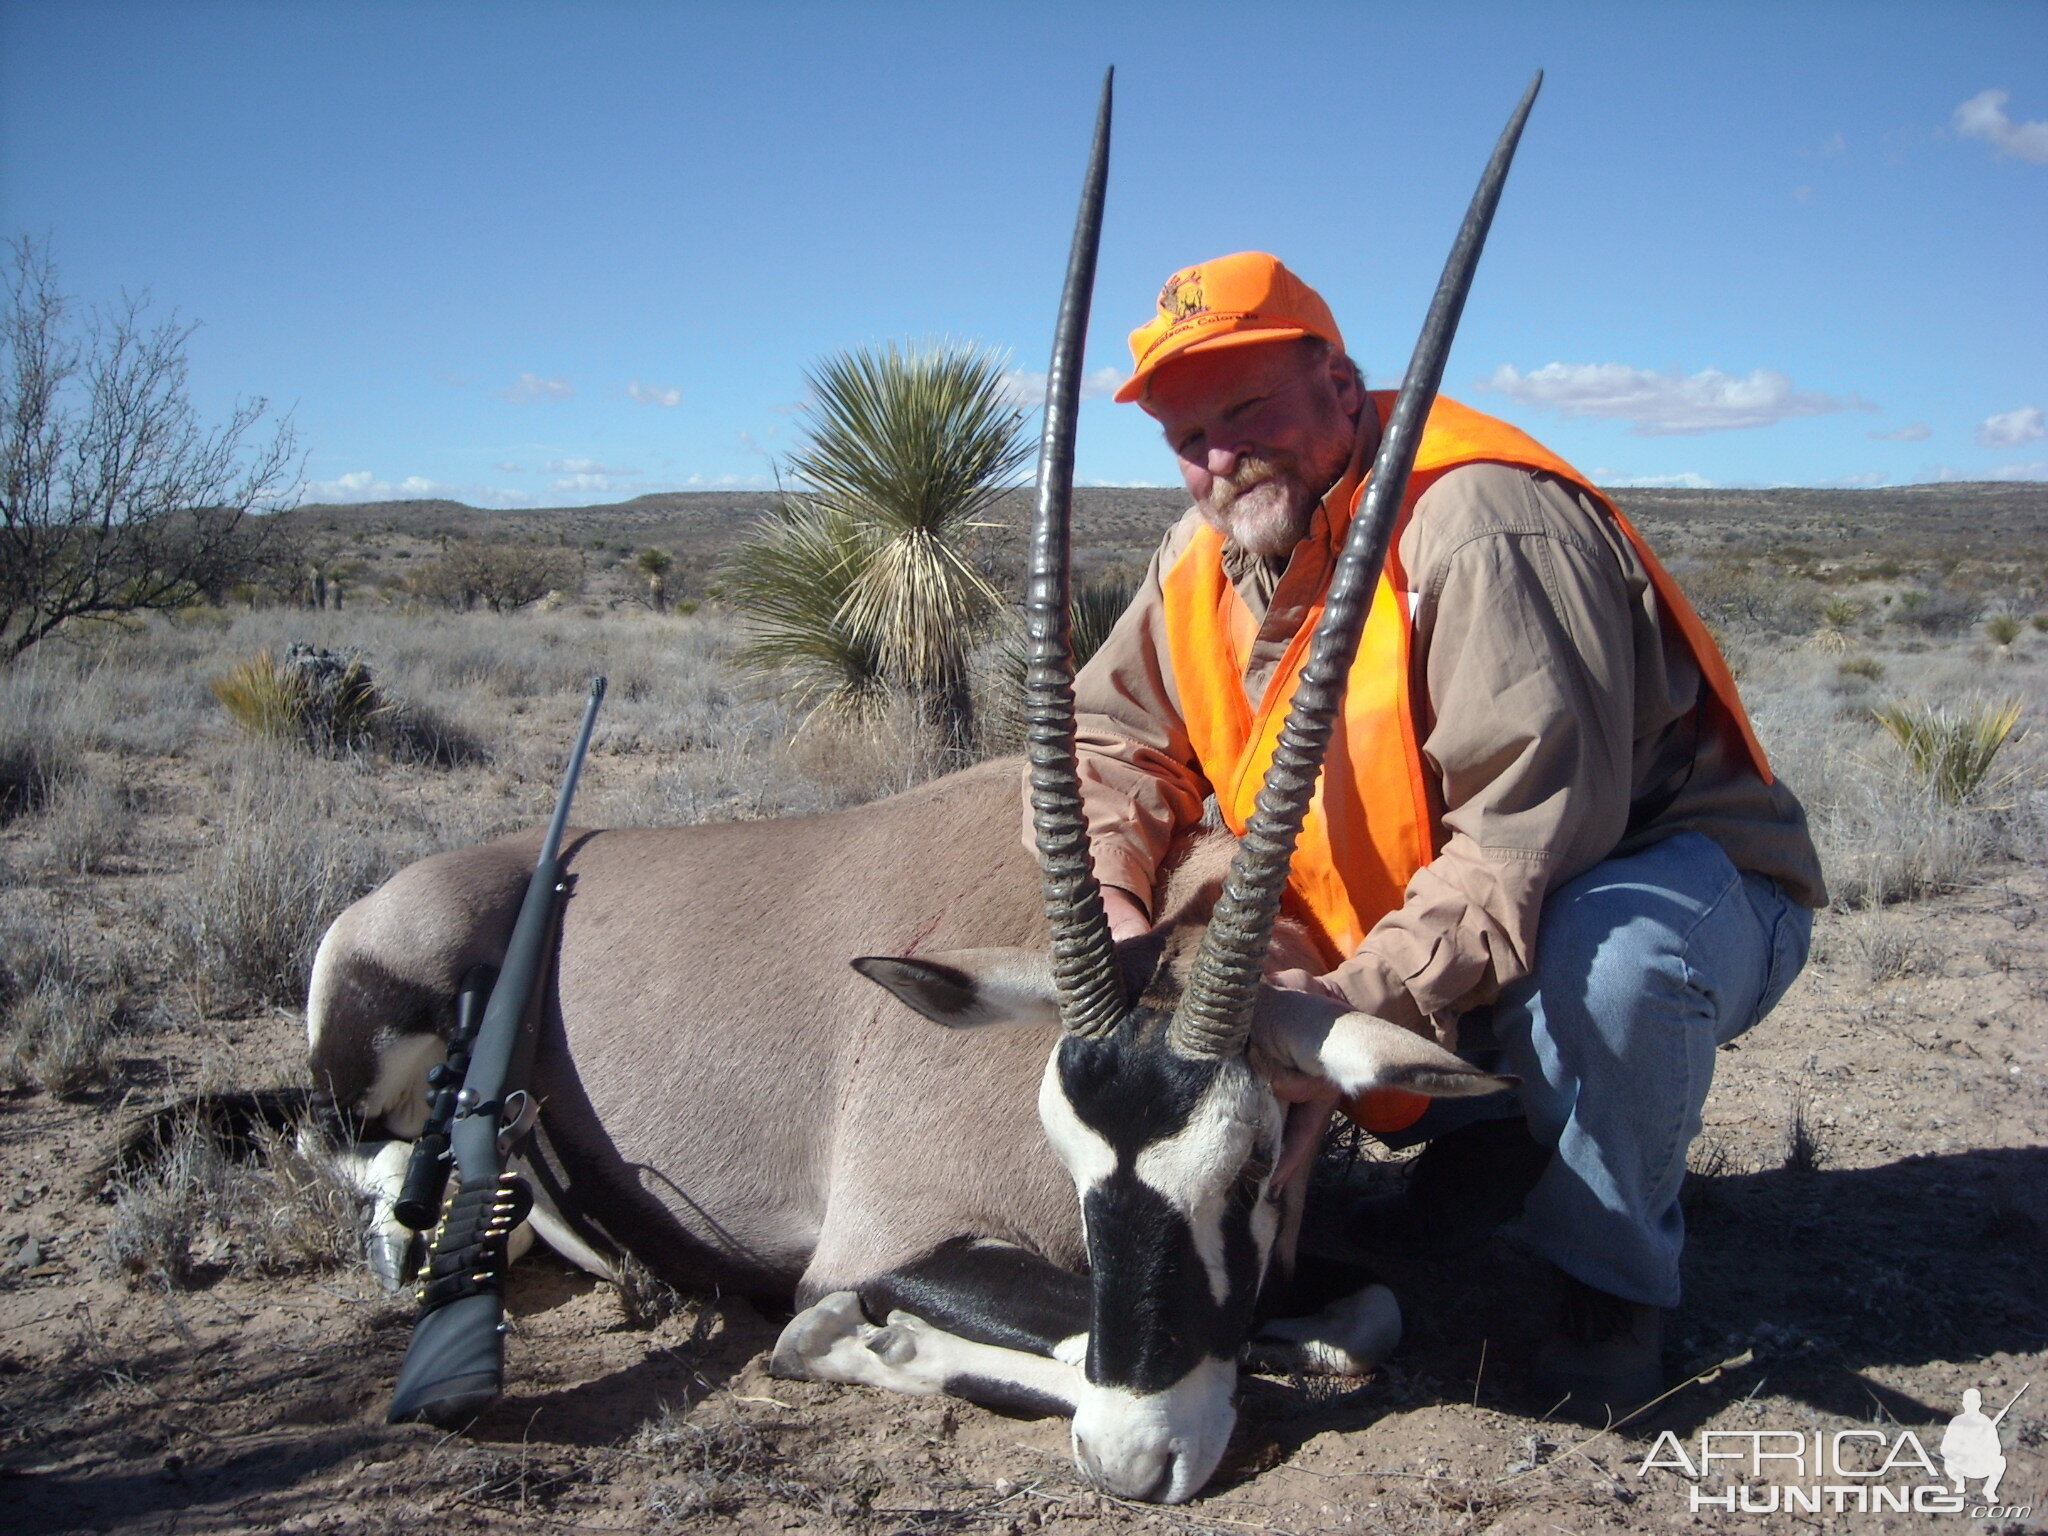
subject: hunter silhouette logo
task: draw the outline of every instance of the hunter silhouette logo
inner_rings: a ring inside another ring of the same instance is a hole
[[[1998,1430],[1999,1424],[2027,1389],[2028,1382],[1994,1418],[1981,1413],[1982,1396],[1977,1388],[1966,1389],[1962,1398],[1963,1411],[1952,1419],[1940,1442],[1939,1450],[1945,1475],[1953,1481],[1956,1494],[1961,1494],[1968,1479],[1983,1479],[1982,1499],[1988,1504],[1996,1503],[1998,1486],[2007,1466]]]
[[[1162,288],[1158,301],[1158,306],[1162,314],[1177,322],[1206,311],[1207,307],[1202,282],[1202,270],[1198,267],[1174,274]]]

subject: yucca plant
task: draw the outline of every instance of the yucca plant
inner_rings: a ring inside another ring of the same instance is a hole
[[[852,630],[844,617],[848,594],[872,544],[858,523],[838,510],[794,499],[780,505],[728,559],[722,580],[726,597],[746,614],[751,637],[739,654],[742,663],[788,677],[802,706],[846,717],[868,717],[879,711],[887,692],[880,649]]]
[[[2009,647],[2017,640],[2021,632],[2022,624],[2018,616],[2009,612],[2000,612],[1992,615],[1987,621],[1985,627],[1988,637],[1999,647]]]
[[[211,689],[236,722],[253,735],[269,739],[294,741],[317,748],[356,747],[370,739],[384,704],[361,657],[341,657],[309,646],[293,645],[282,660],[266,649],[212,680]]]
[[[1001,605],[1001,595],[976,565],[972,541],[991,525],[985,516],[1031,453],[1020,410],[1009,395],[1000,358],[971,346],[944,344],[855,350],[829,358],[809,376],[808,441],[786,464],[805,512],[782,513],[733,564],[746,578],[729,584],[748,609],[756,637],[749,655],[803,672],[861,680],[850,695],[834,686],[826,701],[858,702],[866,697],[865,667],[914,696],[954,750],[971,748],[973,728],[967,657],[982,628]],[[827,566],[840,603],[829,624],[822,622],[821,564]],[[767,555],[776,546],[798,557],[784,574]],[[836,540],[837,560],[821,540]]]
[[[2017,698],[2000,701],[1966,703],[1954,709],[1936,705],[1885,704],[1872,709],[1873,716],[1899,748],[1910,766],[1945,803],[1955,805],[1979,796],[2003,781],[1993,777],[1994,762],[2005,745],[2020,738],[2014,733],[2022,708]]]

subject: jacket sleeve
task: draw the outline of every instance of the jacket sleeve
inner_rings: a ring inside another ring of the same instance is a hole
[[[1647,600],[1616,554],[1597,512],[1559,480],[1497,465],[1478,465],[1448,473],[1422,498],[1401,551],[1416,592],[1417,681],[1428,699],[1422,753],[1441,797],[1443,847],[1408,884],[1403,906],[1379,922],[1331,979],[1361,1009],[1454,1041],[1456,1015],[1530,972],[1541,904],[1550,890],[1606,858],[1626,830],[1631,792],[1633,699],[1638,661],[1631,607]]]
[[[1076,678],[1077,744],[1081,790],[1096,873],[1103,882],[1128,890],[1151,915],[1155,874],[1177,833],[1199,822],[1209,787],[1195,762],[1170,669],[1161,575],[1185,544],[1190,527],[1185,517],[1161,542],[1129,607]],[[1035,846],[1030,821],[1027,786],[1024,833],[1027,846]]]

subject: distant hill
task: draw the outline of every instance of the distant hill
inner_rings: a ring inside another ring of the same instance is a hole
[[[2048,484],[1985,482],[1848,490],[1785,488],[1752,490],[1616,488],[1609,493],[1668,559],[1682,560],[1734,553],[1839,560],[1861,558],[2037,565],[2048,559]],[[482,509],[447,500],[308,505],[276,516],[310,538],[325,535],[374,559],[408,546],[418,551],[463,536],[532,539],[620,553],[655,545],[676,555],[682,588],[697,589],[727,551],[776,503],[776,492],[714,491],[653,494],[606,505],[506,510]],[[1163,531],[1187,506],[1179,489],[1077,488],[1074,539],[1078,567],[1085,572],[1112,563],[1143,564]],[[995,516],[1013,531],[1008,543],[1018,555],[1031,506],[1028,490],[1005,496]]]

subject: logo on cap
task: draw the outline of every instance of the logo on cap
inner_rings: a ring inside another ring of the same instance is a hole
[[[1176,321],[1183,320],[1207,310],[1202,281],[1202,268],[1194,267],[1175,274],[1168,279],[1159,296],[1158,307],[1162,315]]]

